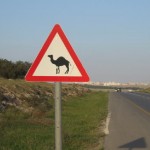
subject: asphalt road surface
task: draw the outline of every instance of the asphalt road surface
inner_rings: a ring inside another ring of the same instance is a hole
[[[150,150],[150,95],[148,94],[133,93],[117,92],[111,92],[109,96],[109,113],[110,119],[108,119],[107,123],[109,123],[108,128],[108,134],[105,139],[105,150]]]

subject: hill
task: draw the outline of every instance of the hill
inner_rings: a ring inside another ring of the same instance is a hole
[[[0,139],[1,137],[0,145],[0,149],[9,149],[14,150],[18,149],[25,150],[29,149],[44,150],[54,150],[54,134],[55,122],[54,115],[55,117],[54,108],[54,85],[51,83],[30,83],[23,80],[12,80],[4,79],[0,78]],[[63,84],[62,89],[62,115],[63,137],[63,149],[68,150],[70,149],[75,150],[92,150],[103,149],[103,140],[105,135],[103,130],[105,119],[107,115],[108,93],[99,91],[95,92],[89,90],[79,85],[75,84]]]
[[[9,79],[10,80],[6,79],[0,78],[0,111],[3,111],[9,107],[14,107],[19,110],[23,112],[32,112],[36,110],[36,109],[40,111],[45,111],[53,107],[54,87],[53,89],[54,84],[50,83],[32,83],[26,82],[23,80],[15,79],[17,80]],[[80,96],[89,91],[78,85],[72,84],[63,84],[62,91],[63,100],[64,100],[69,96]]]

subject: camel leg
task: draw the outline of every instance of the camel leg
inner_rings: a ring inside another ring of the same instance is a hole
[[[60,72],[60,70],[58,66],[56,69],[56,74],[59,74]]]
[[[56,74],[58,74],[58,68],[56,68]]]
[[[58,75],[60,72],[60,70],[58,66]]]
[[[69,64],[65,67],[67,67],[67,69],[65,73],[66,74],[68,74],[69,70]]]

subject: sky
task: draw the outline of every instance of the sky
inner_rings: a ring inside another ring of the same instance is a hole
[[[150,83],[150,0],[77,0],[73,1],[69,0],[27,0],[23,1],[19,0],[4,0],[0,2],[0,58],[7,59],[13,61],[17,61],[19,60],[33,62],[55,24],[60,24],[68,39],[90,77],[90,81],[109,82],[143,82]]]

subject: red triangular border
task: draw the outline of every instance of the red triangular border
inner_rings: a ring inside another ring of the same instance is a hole
[[[52,30],[43,46],[35,60],[31,66],[25,77],[25,80],[28,81],[45,82],[53,81],[56,82],[85,82],[89,81],[89,77],[81,63],[77,56],[68,40],[60,26],[61,25],[56,24]],[[48,48],[56,34],[57,32],[59,35],[70,55],[74,61],[76,65],[82,76],[33,76],[34,73],[39,64]]]

